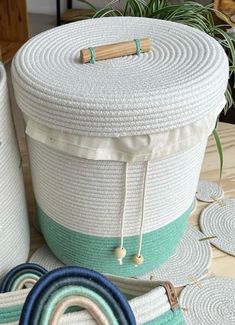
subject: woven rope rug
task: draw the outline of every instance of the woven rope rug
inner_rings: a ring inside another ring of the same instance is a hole
[[[224,93],[227,87],[228,73],[227,57],[223,49],[214,39],[195,29],[169,21],[132,17],[111,17],[77,22],[48,31],[30,40],[19,51],[12,64],[12,76],[17,102],[25,116],[35,197],[38,205],[37,212],[38,224],[51,250],[63,263],[83,266],[105,273],[134,276],[148,272],[164,263],[174,252],[183,234],[195,195],[199,175],[208,137],[214,127],[217,116],[225,104]],[[153,44],[151,52],[83,65],[79,60],[79,49],[86,47],[132,39],[150,36]]]
[[[29,248],[29,230],[25,198],[23,178],[21,165],[22,165],[11,115],[7,84],[6,73],[2,64],[0,62],[0,147],[0,229],[0,278],[10,269],[14,266],[27,260]]]
[[[211,237],[217,237],[210,240],[211,244],[212,244],[221,250],[231,255],[235,256],[235,216],[235,198],[225,198],[221,200],[210,205],[203,210],[200,217],[200,226],[205,236]]]
[[[192,226],[188,225],[179,245],[177,247],[175,254],[165,263],[161,267],[154,270],[142,276],[137,277],[143,279],[149,279],[163,281],[170,281],[176,287],[185,286],[185,285],[194,283],[196,281],[201,279],[207,275],[210,264],[212,258],[212,254],[210,245],[208,241],[199,241],[206,236]]]
[[[200,286],[196,285],[187,286],[182,292],[180,296],[180,301],[181,307],[186,309],[184,315],[186,322],[186,324],[191,325],[220,325],[222,324],[227,325],[231,325],[235,324],[235,280],[227,278],[219,277],[215,277],[213,278],[208,278],[200,281]]]
[[[224,194],[223,190],[217,183],[209,181],[201,180],[199,180],[199,181],[196,193],[196,198],[200,201],[211,203],[214,202],[214,201],[222,198]]]

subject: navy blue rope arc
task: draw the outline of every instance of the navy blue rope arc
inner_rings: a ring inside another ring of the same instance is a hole
[[[77,286],[83,286],[97,293],[104,298],[109,305],[113,312],[115,316],[119,321],[120,324],[124,325],[128,325],[127,321],[121,307],[116,301],[114,296],[103,286],[97,283],[93,282],[89,279],[74,277],[70,277],[51,283],[50,287],[48,287],[46,291],[42,291],[38,297],[36,307],[32,312],[30,316],[34,321],[33,325],[39,324],[40,319],[43,312],[43,309],[49,297],[57,290],[66,286],[76,285]]]
[[[0,289],[0,293],[3,293],[11,291],[11,288],[15,280],[20,276],[26,273],[32,273],[40,277],[41,277],[47,273],[48,272],[46,269],[39,265],[34,263],[24,263],[15,267],[8,272],[4,277],[1,282]]]
[[[19,325],[37,325],[32,316],[40,303],[40,299],[53,287],[60,288],[60,281],[65,280],[66,284],[71,284],[72,279],[77,279],[82,278],[87,280],[92,281],[96,284],[101,286],[107,290],[110,295],[114,298],[120,307],[126,319],[126,325],[136,325],[135,317],[131,308],[126,298],[122,294],[120,290],[112,283],[102,275],[94,271],[84,268],[70,266],[72,267],[63,267],[49,272],[42,277],[34,286],[26,299],[21,315]]]

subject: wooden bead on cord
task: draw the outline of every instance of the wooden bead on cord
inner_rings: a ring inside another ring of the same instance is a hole
[[[133,256],[132,261],[133,263],[136,267],[142,264],[143,264],[144,260],[144,259],[143,255],[137,255],[137,254]]]
[[[116,247],[114,251],[114,253],[120,265],[124,264],[123,263],[122,261],[123,259],[126,255],[126,249],[123,247]]]

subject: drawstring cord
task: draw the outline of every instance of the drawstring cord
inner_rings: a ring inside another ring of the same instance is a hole
[[[144,261],[144,257],[141,253],[142,249],[143,235],[144,222],[145,202],[146,193],[147,181],[148,175],[149,161],[146,161],[145,166],[144,182],[143,186],[142,203],[140,228],[139,229],[139,237],[138,252],[137,254],[133,256],[132,261],[133,262],[135,266],[141,265]],[[127,183],[128,165],[129,164],[125,163],[125,167],[124,174],[125,172],[124,191],[123,204],[122,208],[121,229],[121,235],[120,246],[116,247],[114,251],[114,253],[119,264],[123,264],[123,260],[126,255],[126,250],[124,247],[124,237],[125,215],[126,202],[127,192]]]
[[[124,247],[124,234],[125,216],[126,201],[127,193],[127,181],[128,167],[128,163],[126,162],[125,164],[125,168],[124,172],[125,176],[124,187],[124,193],[122,210],[121,227],[121,237],[120,246],[115,249],[114,253],[119,263],[120,264],[122,265],[123,263],[123,259],[126,255],[126,250]]]
[[[142,254],[141,254],[143,238],[144,217],[145,207],[146,188],[147,183],[148,171],[149,165],[149,161],[146,161],[145,166],[144,184],[143,187],[142,204],[141,219],[139,233],[139,239],[138,252],[137,254],[133,256],[133,263],[137,266],[143,263],[144,262],[144,258]]]

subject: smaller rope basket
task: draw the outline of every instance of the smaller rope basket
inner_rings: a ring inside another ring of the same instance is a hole
[[[29,249],[29,230],[25,197],[23,178],[21,165],[22,165],[11,115],[8,93],[7,84],[6,73],[2,64],[0,62],[0,148],[0,230],[0,278],[10,269],[14,266],[27,260]]]
[[[39,316],[39,320],[36,324],[44,324],[44,320],[58,315],[57,307],[65,304],[67,306],[75,297],[83,296],[88,303],[87,298],[99,305],[100,310],[97,314],[104,314],[104,309],[110,317],[110,307],[115,313],[115,317],[126,319],[127,323],[123,321],[117,324],[144,325],[148,325],[152,324],[161,325],[181,325],[185,324],[174,290],[170,283],[165,282],[143,281],[108,275],[106,278],[100,274],[90,270],[73,267],[60,268],[53,272],[47,273],[43,267],[37,264],[29,263],[17,266],[6,275],[2,288],[3,293],[0,293],[0,324],[25,324],[27,318],[34,314],[31,320],[35,321]],[[56,322],[59,325],[83,324],[90,325],[96,325],[97,323],[89,312],[85,310],[79,311],[74,310],[60,315]],[[22,280],[22,274],[31,280],[37,276],[37,281],[32,288],[21,289],[19,286],[16,292],[14,286]],[[53,304],[57,300],[56,309],[49,308],[49,302]],[[104,306],[101,304],[104,299],[108,303]],[[114,319],[110,324],[114,325],[116,320]],[[99,300],[98,293],[102,293]],[[92,307],[90,303],[87,307]],[[128,303],[125,297],[128,297]]]

